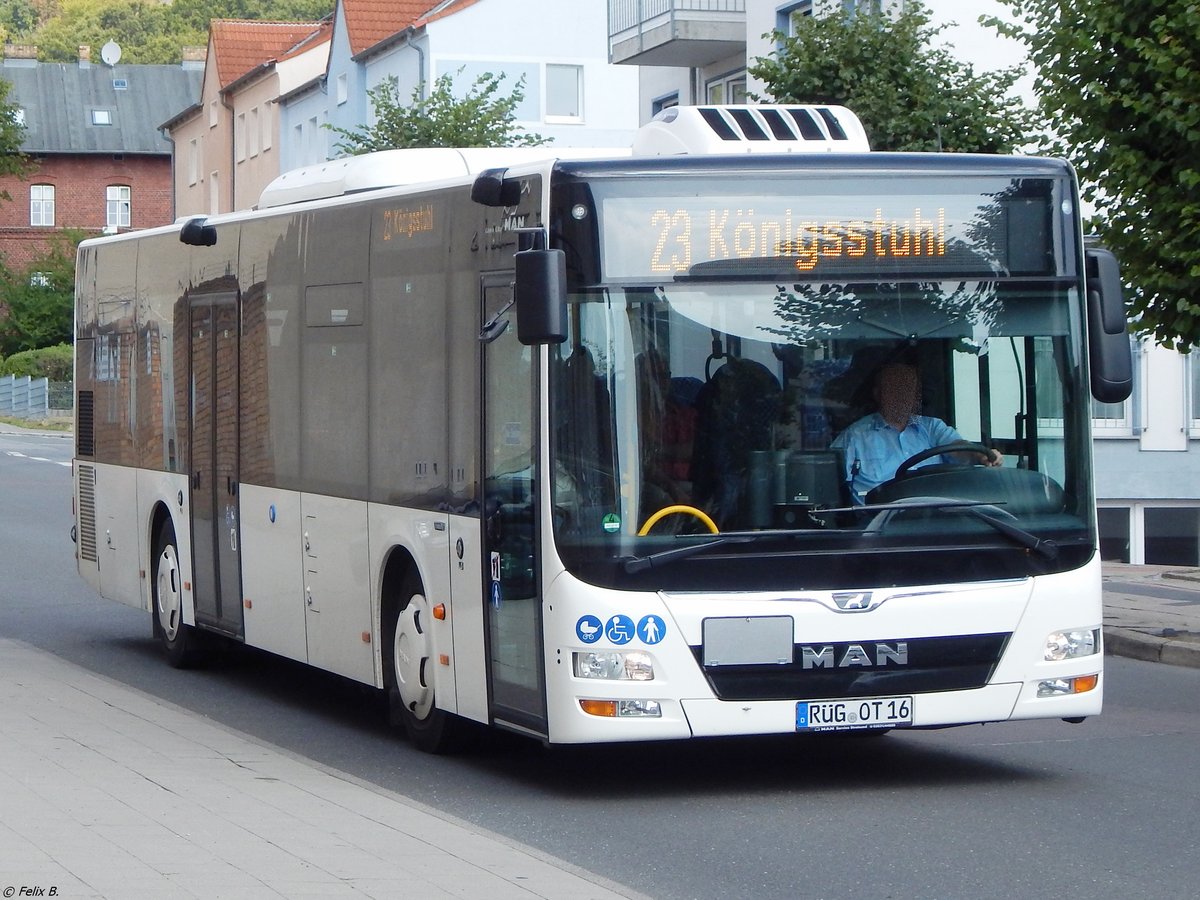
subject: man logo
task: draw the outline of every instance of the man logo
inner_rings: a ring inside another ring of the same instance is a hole
[[[898,641],[893,643],[879,642],[866,646],[855,644],[832,646],[804,646],[800,647],[802,668],[806,670],[821,668],[884,668],[890,666],[907,666],[909,662],[907,641]]]
[[[833,594],[833,599],[839,610],[850,612],[868,611],[877,607],[882,603],[884,598],[875,599],[873,593],[869,591],[862,592],[846,592]]]

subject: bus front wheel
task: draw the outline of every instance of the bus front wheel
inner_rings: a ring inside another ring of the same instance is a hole
[[[411,742],[420,750],[431,753],[447,753],[455,748],[459,723],[454,715],[437,708],[434,701],[433,672],[432,614],[419,577],[411,574],[404,579],[397,602],[393,606],[385,633],[385,686],[388,694],[390,718],[393,724],[402,726]]]

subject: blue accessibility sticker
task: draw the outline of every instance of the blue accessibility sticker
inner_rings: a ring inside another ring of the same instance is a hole
[[[637,625],[637,634],[644,643],[650,645],[656,644],[662,641],[666,633],[666,626],[663,619],[655,615],[646,615],[640,619]]]
[[[599,618],[589,614],[580,617],[576,625],[576,631],[577,635],[582,642],[586,644],[596,643],[603,634],[603,629],[602,624]]]
[[[630,642],[634,636],[634,624],[632,619],[623,615],[615,615],[610,618],[605,626],[605,635],[613,644],[622,645]]]

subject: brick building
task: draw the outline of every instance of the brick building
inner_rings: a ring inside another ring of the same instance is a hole
[[[90,48],[81,45],[77,64],[37,62],[35,46],[6,45],[0,77],[12,84],[7,101],[17,109],[26,129],[22,148],[35,165],[24,179],[0,178],[0,185],[13,199],[0,204],[0,255],[11,270],[22,271],[44,250],[51,235],[66,228],[84,229],[91,234],[144,228],[170,223],[174,218],[172,191],[172,147],[158,126],[198,100],[204,60],[186,61],[181,65],[120,65],[111,46],[104,55],[115,64],[92,61]]]

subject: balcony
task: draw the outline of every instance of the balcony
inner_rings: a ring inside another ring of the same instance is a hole
[[[618,64],[699,68],[731,55],[744,54],[746,45],[745,0],[609,0],[608,7],[610,62]]]

